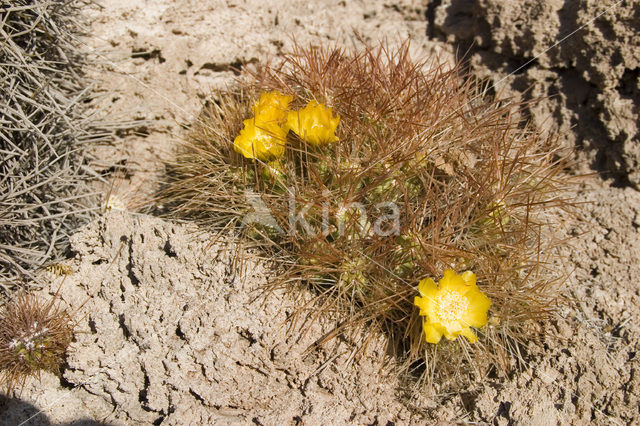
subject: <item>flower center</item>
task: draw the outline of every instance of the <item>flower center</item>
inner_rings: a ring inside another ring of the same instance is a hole
[[[460,320],[467,310],[469,303],[467,298],[455,292],[449,292],[442,294],[435,297],[436,307],[437,305],[436,314],[440,322],[443,323],[447,323]]]

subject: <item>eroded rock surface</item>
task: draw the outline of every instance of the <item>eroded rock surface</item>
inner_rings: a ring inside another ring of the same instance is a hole
[[[380,364],[384,343],[381,338],[346,367],[353,347],[344,341],[304,354],[310,345],[337,325],[337,320],[323,317],[312,323],[313,311],[295,325],[286,320],[310,295],[274,291],[266,298],[263,291],[271,271],[253,255],[240,249],[231,240],[197,232],[194,228],[166,222],[160,219],[115,211],[96,221],[72,237],[76,273],[66,278],[61,290],[61,299],[73,309],[80,308],[83,314],[64,375],[65,382],[82,401],[90,418],[108,422],[182,424],[208,424],[234,421],[284,424],[301,421],[319,424],[328,417],[338,422],[372,423],[378,420],[408,421],[413,416],[395,396],[398,384],[389,373],[390,365]],[[49,291],[55,291],[60,279],[53,281]]]
[[[496,86],[496,92],[521,98],[548,98],[530,108],[535,124],[561,134],[568,146],[576,145],[587,150],[592,165],[604,173],[605,177],[617,176],[620,181],[640,188],[640,39],[640,3],[635,1],[551,0],[544,1],[458,0],[429,1],[427,33],[434,38],[456,45],[459,56],[468,59],[476,73],[491,80]]]

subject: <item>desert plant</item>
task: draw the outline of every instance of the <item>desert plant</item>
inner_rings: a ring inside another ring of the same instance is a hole
[[[80,68],[86,63],[73,39],[80,30],[76,10],[83,2],[53,2],[37,0],[18,0],[10,2],[0,1],[0,107],[2,114],[0,121],[0,284],[8,294],[18,281],[33,283],[33,271],[63,253],[69,233],[91,217],[91,212],[98,210],[98,201],[87,183],[96,176],[88,168],[89,159],[85,149],[88,143],[109,139],[114,132],[114,128],[101,127],[95,118],[87,115],[82,103],[89,98],[88,83]]]
[[[341,334],[364,337],[357,345],[365,346],[372,329],[385,332],[405,367],[427,365],[427,376],[433,376],[436,351],[441,354],[438,374],[459,372],[464,364],[480,372],[493,365],[508,368],[513,364],[514,347],[530,328],[528,320],[544,320],[558,304],[554,283],[563,276],[550,263],[555,241],[549,231],[556,225],[549,209],[567,205],[561,194],[565,181],[561,174],[564,158],[554,138],[542,135],[523,121],[521,106],[487,96],[487,86],[463,75],[461,67],[449,67],[437,61],[413,63],[407,43],[394,50],[386,44],[354,53],[335,48],[297,48],[276,65],[266,65],[239,82],[235,90],[216,93],[168,168],[167,179],[159,197],[176,215],[195,217],[214,229],[237,226],[286,267],[273,286],[311,285],[317,295],[315,302],[301,306],[300,313],[312,308],[341,315],[345,322],[325,339]],[[457,310],[435,311],[419,301],[446,290],[451,280],[471,286],[473,274],[474,291],[467,295],[484,294],[491,306],[477,297],[484,309],[471,324],[479,328],[479,342],[470,327],[444,328],[436,319],[458,315]],[[438,288],[434,282],[417,284],[427,277],[440,278],[449,269]],[[439,338],[428,337],[436,326]]]
[[[26,380],[30,377],[39,377],[42,370],[59,374],[61,365],[68,347],[71,342],[74,325],[72,318],[66,311],[59,306],[56,295],[48,301],[44,301],[32,293],[23,292],[18,294],[4,306],[0,314],[0,375],[4,389],[8,393],[16,388],[24,386]]]

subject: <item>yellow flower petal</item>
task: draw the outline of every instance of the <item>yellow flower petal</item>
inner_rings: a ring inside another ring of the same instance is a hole
[[[446,328],[443,327],[442,329],[443,331],[443,335],[449,340],[455,340],[457,337],[459,333],[460,332],[452,332]]]
[[[432,299],[438,291],[438,287],[432,278],[427,278],[420,281],[419,284],[418,289],[421,296]]]
[[[234,141],[234,150],[249,159],[257,159],[261,161],[271,161],[281,157],[284,153],[286,141],[286,135],[280,126],[272,124],[270,125],[265,124],[257,125],[255,119],[244,120],[244,127]]]
[[[425,334],[425,338],[428,343],[432,343],[437,344],[441,340],[443,333],[442,329],[436,324],[425,323],[423,325],[424,332]]]
[[[286,122],[284,126],[285,131],[291,130],[301,138],[312,145],[316,146],[338,141],[338,137],[334,135],[340,120],[340,116],[332,117],[332,108],[323,105],[312,99],[303,109],[296,111],[292,111],[288,113]]]
[[[253,105],[252,110],[257,123],[259,124],[275,123],[279,125],[283,124],[285,122],[290,104],[293,99],[293,96],[288,96],[275,91],[272,92],[262,93],[259,100]]]
[[[470,343],[475,343],[478,339],[475,333],[468,327],[467,327],[463,329],[462,329],[459,334],[465,337],[469,340]]]
[[[446,269],[444,272],[443,278],[439,280],[439,284],[438,282],[440,288],[444,288],[450,286],[457,275],[454,271],[450,269]]]
[[[487,296],[478,289],[470,292],[465,295],[469,301],[469,307],[463,318],[466,325],[468,325],[479,328],[487,324],[487,315],[491,302]]]
[[[414,305],[418,307],[420,310],[420,315],[426,315],[426,313],[428,309],[428,299],[426,298],[416,296],[415,298],[414,296]]]
[[[466,271],[460,275],[465,283],[466,284],[472,286],[476,286],[476,274],[471,271]]]
[[[443,278],[439,282],[439,288],[443,290],[449,290],[455,292],[459,292],[463,294],[468,290],[469,290],[469,286],[465,282],[461,275],[456,274],[453,270],[449,269],[445,270]]]

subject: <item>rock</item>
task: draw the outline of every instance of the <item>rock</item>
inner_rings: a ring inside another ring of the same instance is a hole
[[[189,226],[170,223],[157,218],[112,210],[71,237],[75,274],[66,277],[60,292],[61,301],[78,314],[79,321],[63,375],[68,391],[63,395],[85,410],[77,414],[109,422],[182,424],[189,421],[202,424],[237,421],[286,424],[296,419],[313,424],[321,423],[328,416],[338,422],[372,423],[376,417],[391,414],[393,419],[413,417],[394,394],[400,383],[392,373],[393,361],[382,365],[385,344],[382,336],[374,337],[369,345],[347,369],[345,365],[354,347],[346,338],[305,354],[308,347],[339,324],[337,319],[323,316],[313,322],[314,310],[302,316],[296,325],[287,321],[291,314],[311,298],[310,294],[276,290],[266,297],[264,290],[272,271],[252,254],[242,250],[230,238],[217,238]],[[25,394],[37,399],[38,387],[35,381]],[[54,294],[61,282],[57,278],[48,287],[49,295]]]
[[[541,102],[529,108],[534,124],[559,133],[568,147],[577,146],[586,150],[591,165],[607,176],[614,175],[622,182],[640,189],[640,132],[638,124],[640,113],[640,2],[599,2],[584,0],[565,2],[560,0],[508,2],[497,0],[444,0],[439,4],[432,2],[435,8],[428,31],[436,38],[456,44],[460,57],[469,60],[476,74],[491,79],[501,94],[519,99],[542,98]]]

